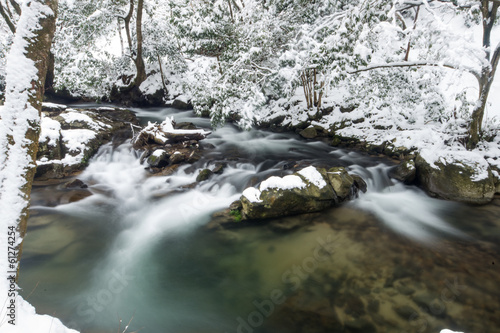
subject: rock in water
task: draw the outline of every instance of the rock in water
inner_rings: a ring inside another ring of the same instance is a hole
[[[483,157],[477,153],[468,151],[440,151],[422,150],[416,158],[415,162],[417,170],[417,179],[421,186],[431,195],[445,199],[474,204],[484,204],[488,203],[492,200],[495,193],[495,186],[494,179],[489,165]]]
[[[392,177],[406,184],[412,184],[414,181],[416,177],[416,170],[415,163],[413,160],[409,159],[403,161],[393,169],[391,170],[390,175]]]
[[[161,149],[157,149],[148,157],[147,162],[151,167],[158,168],[162,168],[168,165],[169,161],[169,155],[165,150]]]
[[[198,182],[204,181],[210,178],[213,174],[213,172],[209,169],[204,169],[200,171],[196,179],[197,183]]]
[[[354,180],[349,175],[344,168],[333,168],[328,172],[324,169],[317,168],[310,166],[299,171],[294,174],[283,177],[271,177],[263,181],[258,188],[250,187],[245,190],[241,198],[243,217],[247,219],[262,219],[285,216],[321,211],[340,202],[353,198],[358,189],[354,184]],[[330,171],[334,174],[330,178]],[[333,179],[334,184],[330,183]]]
[[[333,188],[333,189],[341,201],[349,200],[353,198],[356,193],[354,184],[354,180],[347,172],[343,167],[335,167],[328,170],[327,175],[329,182]]]
[[[318,134],[315,128],[316,127],[310,126],[300,132],[299,134],[303,137],[307,139],[312,139],[316,138]]]

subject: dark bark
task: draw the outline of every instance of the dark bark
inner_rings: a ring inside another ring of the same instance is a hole
[[[481,3],[481,10],[483,21],[483,46],[485,50],[485,59],[487,64],[483,66],[480,79],[479,80],[479,97],[471,117],[471,122],[468,130],[467,147],[469,150],[475,148],[479,142],[481,136],[484,113],[488,97],[498,64],[500,56],[500,44],[496,47],[492,57],[491,54],[491,33],[497,14],[500,3],[490,0],[483,0]],[[490,2],[491,4],[491,11],[490,8]]]
[[[16,13],[16,14],[20,16],[21,14],[21,8],[19,4],[20,3],[18,3],[14,0],[10,0],[10,2]]]
[[[411,36],[410,38],[407,45],[406,53],[404,59],[404,61],[408,61],[409,57],[409,55],[411,48]],[[414,22],[413,29],[414,31],[416,28],[416,24],[418,19],[420,8],[420,6],[417,6]]]
[[[3,18],[9,28],[12,33],[14,33],[16,32],[16,28],[8,12],[6,12],[4,7],[3,7],[1,3],[0,4],[0,14]]]
[[[123,17],[126,33],[129,49],[130,54],[134,53],[133,52],[133,48],[131,35],[130,28],[130,22],[133,14],[134,6],[134,0],[130,0],[129,9],[129,11],[125,17]]]
[[[23,170],[19,172],[23,178],[23,182],[20,188],[22,194],[23,202],[22,210],[17,220],[17,229],[19,233],[19,237],[23,238],[26,232],[29,213],[29,203],[32,184],[36,169],[35,164],[38,147],[38,143],[40,131],[40,126],[39,121],[34,120],[30,121],[23,120],[17,123],[17,114],[9,114],[8,116],[13,118],[15,124],[21,128],[24,132],[24,139],[22,143],[16,142],[14,134],[2,133],[0,135],[6,135],[11,145],[5,147],[7,157],[0,169],[6,168],[19,167]],[[33,0],[26,6],[30,6],[37,2],[45,5],[51,8],[54,14],[46,17],[41,17],[38,22],[40,29],[34,32],[36,34],[31,38],[24,38],[29,44],[24,48],[26,49],[25,56],[33,61],[37,70],[37,76],[26,89],[28,95],[25,105],[16,105],[16,107],[26,111],[30,106],[38,110],[38,119],[40,118],[46,72],[49,65],[49,54],[56,26],[55,25],[58,2],[57,0]],[[26,150],[30,162],[25,165],[18,165],[19,161],[13,160],[9,160],[10,150],[21,148]],[[6,105],[10,102],[10,98],[17,100],[19,94],[24,94],[24,92],[11,92],[7,97]],[[22,252],[22,241],[18,248],[18,259],[20,259]],[[0,185],[2,191],[9,191],[3,182]],[[20,47],[15,40],[13,48]],[[13,78],[7,77],[7,84]],[[17,163],[13,167],[11,163]],[[17,131],[12,128],[12,132]]]
[[[167,89],[165,81],[163,69],[161,60],[160,55],[157,55],[158,62],[159,64],[161,79],[163,88],[166,93],[167,91]]]
[[[45,78],[44,88],[45,94],[48,92],[54,92],[54,87],[53,89],[55,75],[54,77],[54,74],[55,58],[53,53],[49,52],[48,58],[47,71]]]
[[[231,20],[234,24],[234,19],[232,7],[231,2],[231,0],[228,0],[228,3],[230,11]]]
[[[138,87],[145,81],[147,77],[143,57],[143,45],[142,24],[143,4],[144,0],[138,0],[137,11],[136,25],[137,43],[137,53],[135,61],[136,68],[137,72],[135,82],[134,80],[134,85]]]

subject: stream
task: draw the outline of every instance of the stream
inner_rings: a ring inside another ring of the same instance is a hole
[[[447,328],[471,333],[500,331],[500,198],[485,206],[472,206],[433,199],[416,187],[405,185],[389,178],[388,173],[395,161],[354,151],[334,148],[322,142],[303,140],[293,134],[279,134],[259,130],[241,131],[229,124],[216,130],[202,142],[207,146],[201,159],[192,165],[182,166],[169,176],[151,176],[129,143],[103,146],[84,172],[76,177],[88,185],[93,195],[75,202],[71,199],[72,192],[56,182],[35,186],[32,193],[32,208],[21,263],[20,292],[39,312],[57,316],[67,325],[84,333],[125,332],[159,333],[266,332],[435,332]],[[290,167],[311,165],[323,166],[344,166],[352,173],[362,176],[368,184],[368,191],[355,200],[323,212],[237,225],[227,228],[207,228],[214,213],[228,207],[245,189],[272,175],[284,176],[291,173]],[[133,109],[142,122],[163,120],[172,115],[177,122],[193,122],[199,127],[210,128],[209,120],[195,117],[191,112],[159,107],[155,109]],[[227,163],[224,172],[194,185],[198,172],[218,162]]]

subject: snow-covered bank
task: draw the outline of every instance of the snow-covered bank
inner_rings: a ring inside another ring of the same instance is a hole
[[[113,139],[114,135],[118,133],[122,140],[133,135],[133,126],[137,125],[138,121],[133,113],[127,109],[104,107],[85,109],[74,109],[65,105],[49,103],[43,103],[42,109],[40,141],[37,156],[37,170],[36,177],[55,178],[61,178],[83,169],[92,155],[96,153],[100,146]]]

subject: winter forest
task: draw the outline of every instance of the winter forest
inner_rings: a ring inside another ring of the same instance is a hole
[[[2,256],[0,269],[8,277],[0,286],[0,332],[120,333],[145,332],[319,332],[495,332],[500,328],[498,259],[500,239],[500,75],[495,76],[500,58],[499,0],[0,0],[0,201]]]

